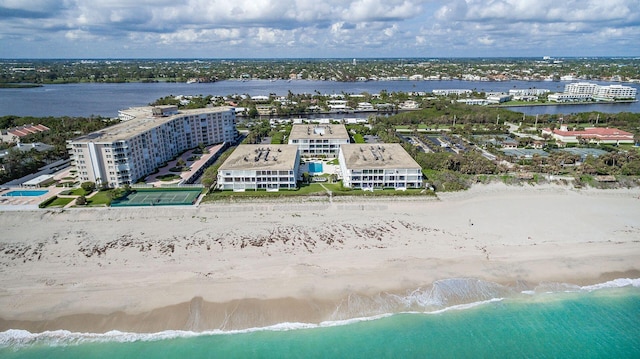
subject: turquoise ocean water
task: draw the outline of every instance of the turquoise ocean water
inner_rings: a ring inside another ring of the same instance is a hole
[[[137,334],[114,332],[103,334],[80,334],[61,331],[37,334],[14,330],[0,333],[0,358],[640,358],[640,279],[622,279],[594,286],[584,287],[556,285],[556,290],[539,289],[520,292],[505,298],[493,298],[478,302],[446,307],[436,311],[401,313],[316,325],[284,323],[274,327],[229,333],[213,332],[209,333],[167,332],[148,334]]]

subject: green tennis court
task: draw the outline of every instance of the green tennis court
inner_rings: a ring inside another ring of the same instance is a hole
[[[141,189],[135,190],[124,197],[112,201],[111,206],[113,207],[136,206],[157,206],[180,205],[190,205],[194,204],[198,196],[201,192],[201,188],[194,188],[192,189]]]

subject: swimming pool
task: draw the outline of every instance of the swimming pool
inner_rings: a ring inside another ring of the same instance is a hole
[[[1,196],[6,197],[36,197],[41,196],[49,192],[46,190],[15,190],[6,193]]]
[[[309,164],[308,162],[309,173],[323,173],[323,164],[320,162],[310,162]]]

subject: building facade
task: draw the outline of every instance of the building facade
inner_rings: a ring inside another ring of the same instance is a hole
[[[629,86],[615,85],[608,86],[600,86],[597,91],[594,97],[600,100],[607,100],[630,99],[635,99],[637,94],[637,89]]]
[[[565,89],[563,93],[558,93],[547,96],[550,101],[560,102],[597,100],[602,101],[627,100],[635,100],[637,93],[637,89],[629,86],[617,85],[612,85],[604,86],[592,83],[584,82],[578,82],[565,85]]]
[[[300,156],[296,147],[287,145],[239,145],[220,167],[218,171],[216,188],[222,190],[232,190],[236,191],[257,190],[277,191],[281,189],[296,189],[300,162]]]
[[[119,187],[126,184],[133,184],[179,154],[202,144],[207,145],[226,142],[236,142],[238,135],[235,124],[235,110],[230,107],[223,107],[187,110],[178,110],[176,106],[158,106],[126,109],[127,120],[116,125],[68,141],[68,149],[79,180],[96,182],[99,186]]]
[[[399,189],[416,188],[422,187],[423,176],[421,166],[398,144],[349,144],[340,146],[339,160],[343,183],[344,187],[360,189],[389,188]]]
[[[553,137],[558,142],[562,144],[571,143],[576,143],[585,142],[599,144],[612,144],[616,145],[621,144],[634,144],[634,134],[614,128],[587,128],[583,130],[570,131],[565,124],[559,129],[554,129],[546,128],[541,131],[542,135],[547,135]]]
[[[341,145],[350,143],[350,138],[344,125],[340,124],[298,124],[293,126],[288,140],[288,144],[297,146],[301,156],[310,157],[316,157],[320,156],[327,157],[337,157]]]

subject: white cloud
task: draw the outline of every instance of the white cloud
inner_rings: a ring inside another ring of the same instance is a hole
[[[169,57],[178,55],[170,52],[180,47],[180,56],[188,56],[189,43],[213,53],[223,53],[233,58],[234,53],[261,56],[277,53],[281,56],[298,56],[304,49],[308,55],[329,56],[481,56],[491,47],[495,56],[515,56],[537,52],[558,54],[579,41],[578,49],[586,55],[611,51],[611,55],[640,54],[640,0],[325,0],[41,0],[0,0],[0,57],[24,56],[34,44],[52,43],[51,57],[71,56],[68,51],[55,55],[56,48],[72,49],[77,45],[82,55],[94,48],[98,54],[103,47],[95,39],[114,48],[122,49],[125,42],[129,56],[144,56],[152,44]]]

